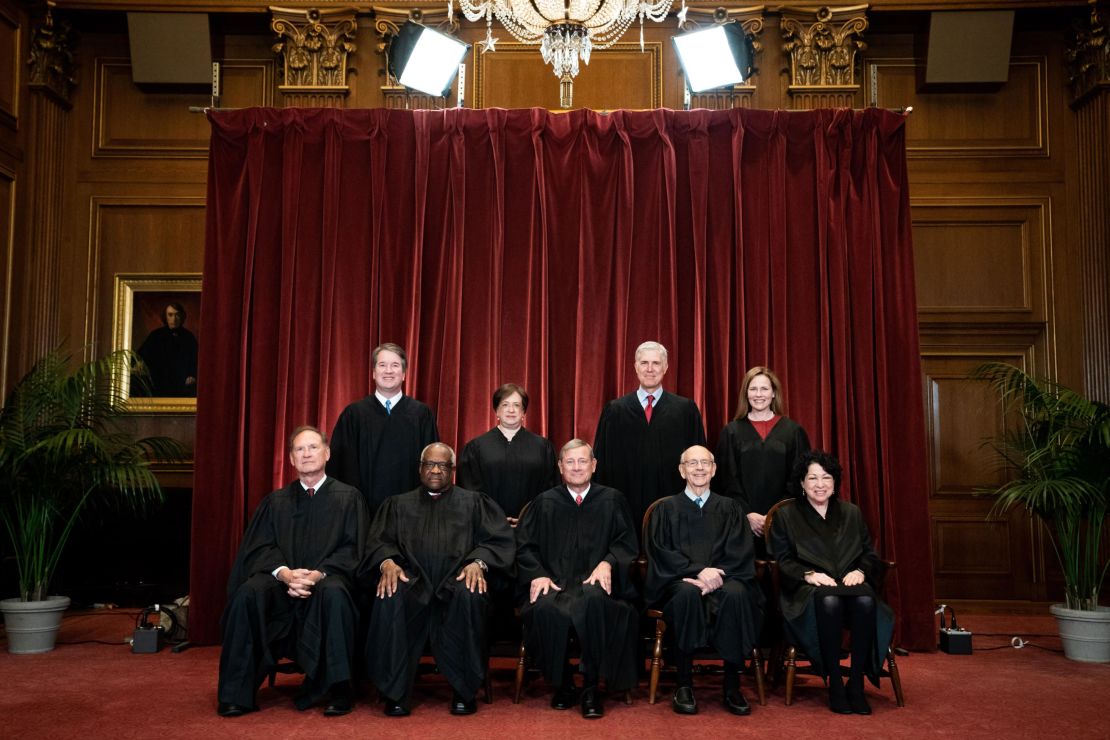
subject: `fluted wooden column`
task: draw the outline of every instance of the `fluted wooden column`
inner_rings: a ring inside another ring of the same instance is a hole
[[[31,46],[29,85],[30,92],[27,155],[27,212],[26,276],[21,289],[22,314],[26,317],[20,347],[20,368],[25,369],[62,340],[59,296],[66,133],[73,84],[73,36],[67,23],[54,20],[53,3],[47,3],[45,16],[33,31]]]
[[[1079,158],[1080,244],[1083,298],[1084,362],[1086,391],[1091,398],[1110,403],[1110,217],[1107,212],[1110,199],[1110,52],[1110,4],[1104,0],[1090,0],[1088,22],[1078,30],[1069,47],[1067,57],[1073,99],[1071,104],[1076,114],[1077,138]]]

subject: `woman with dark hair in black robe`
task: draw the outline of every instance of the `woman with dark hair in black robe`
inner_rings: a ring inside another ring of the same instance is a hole
[[[864,694],[863,679],[866,674],[877,686],[881,664],[887,653],[893,630],[893,613],[876,592],[883,574],[883,564],[873,549],[870,534],[858,507],[837,497],[843,469],[832,454],[812,450],[801,457],[794,471],[800,487],[800,496],[777,510],[770,528],[770,545],[780,573],[781,606],[788,633],[810,659],[815,670],[828,678],[830,710],[840,714],[868,714],[872,713]],[[840,663],[841,633],[846,626],[851,632],[851,660],[847,688],[843,682]]]
[[[497,422],[494,428],[467,443],[460,456],[458,474],[459,487],[486,493],[503,509],[511,526],[515,526],[521,509],[540,493],[554,487],[558,482],[555,453],[550,441],[526,429],[523,425],[529,402],[529,396],[524,388],[514,383],[507,383],[498,388],[493,395],[492,403]]]
[[[755,366],[746,373],[741,388],[736,416],[721,432],[715,455],[719,469],[712,489],[740,501],[755,538],[757,557],[764,554],[764,521],[767,511],[780,500],[794,494],[788,490],[792,470],[799,457],[811,447],[808,437],[803,427],[784,415],[781,383],[774,372],[764,366]]]

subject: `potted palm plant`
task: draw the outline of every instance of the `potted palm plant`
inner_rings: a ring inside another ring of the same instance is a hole
[[[10,653],[44,652],[53,649],[56,632],[69,598],[49,594],[50,582],[75,526],[88,509],[102,507],[140,511],[163,498],[151,461],[182,459],[182,447],[177,441],[161,437],[136,439],[116,423],[123,412],[115,392],[120,377],[139,368],[134,354],[122,350],[71,369],[70,356],[58,349],[43,357],[13,389],[0,413],[0,514],[18,573],[19,596],[0,601],[0,610],[4,613]]]
[[[998,488],[987,491],[996,497],[995,510],[1003,512],[1020,506],[1046,523],[1065,580],[1065,603],[1053,605],[1050,610],[1057,618],[1067,657],[1088,662],[1110,662],[1110,607],[1099,606],[1100,589],[1107,573],[1108,557],[1102,534],[1110,502],[1110,406],[1092,400],[1056,382],[1038,379],[1006,363],[991,363],[978,368],[977,377],[989,380],[1017,424],[993,445],[1012,476]]]

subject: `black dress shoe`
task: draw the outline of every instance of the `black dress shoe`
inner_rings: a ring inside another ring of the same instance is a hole
[[[567,710],[577,704],[579,698],[577,689],[573,686],[567,687],[560,687],[554,694],[551,701],[551,708],[558,710]]]
[[[348,714],[352,711],[352,702],[350,697],[335,697],[327,704],[322,714],[327,717],[342,716]]]
[[[237,717],[255,710],[253,708],[237,704],[220,702],[217,708],[218,715],[224,717]]]
[[[400,702],[385,697],[384,710],[384,715],[391,717],[405,717],[410,715],[410,710]]]
[[[596,687],[584,689],[581,700],[581,708],[583,717],[587,719],[598,719],[604,716],[603,701],[599,695]]]
[[[450,713],[454,715],[468,715],[476,713],[477,709],[477,702],[475,696],[467,700],[456,692],[454,692],[450,707]]]
[[[733,714],[743,716],[750,715],[751,711],[750,705],[739,688],[724,693],[724,706]]]
[[[697,706],[692,687],[686,686],[679,686],[675,692],[672,701],[672,707],[675,713],[692,715],[697,713]]]
[[[831,679],[829,685],[829,707],[832,712],[840,714],[852,714],[852,709],[848,702],[847,694],[843,685],[839,679]]]
[[[855,690],[850,688],[847,693],[847,700],[851,713],[862,715],[869,715],[873,712],[866,698],[862,688]]]
[[[311,691],[307,688],[301,688],[293,698],[294,707],[299,711],[305,711],[312,707],[315,702]]]

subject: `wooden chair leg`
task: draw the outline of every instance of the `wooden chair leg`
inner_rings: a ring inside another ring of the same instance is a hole
[[[752,666],[756,684],[759,704],[762,706],[766,706],[766,699],[764,681],[764,673],[762,665],[762,656],[758,646],[752,650]]]
[[[787,648],[786,659],[787,665],[785,683],[785,692],[786,698],[785,702],[788,707],[792,704],[794,683],[796,668],[796,649],[793,645]]]
[[[520,704],[522,693],[525,674],[526,651],[523,639],[520,646],[518,663],[516,669],[514,684],[513,704]]]
[[[898,707],[904,707],[905,703],[900,676],[893,649],[888,649],[888,666],[891,682],[895,693],[896,701]]]
[[[657,619],[654,641],[650,675],[649,690],[649,704],[654,704],[656,700],[662,660],[662,655],[663,637],[666,627],[665,622],[661,619]]]
[[[633,703],[633,694],[631,689],[625,691],[625,704],[631,706]]]

